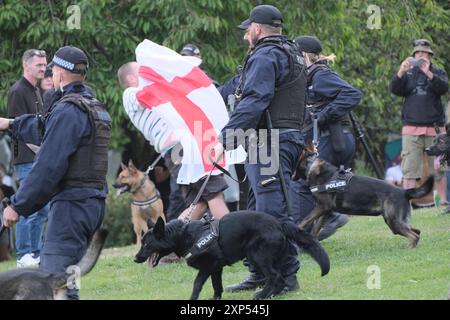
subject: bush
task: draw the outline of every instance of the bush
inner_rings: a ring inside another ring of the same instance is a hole
[[[130,199],[129,194],[123,194],[117,197],[114,189],[110,188],[110,192],[106,201],[106,213],[104,221],[104,226],[109,230],[109,234],[105,246],[109,247],[126,246],[132,244],[135,240],[131,218]]]

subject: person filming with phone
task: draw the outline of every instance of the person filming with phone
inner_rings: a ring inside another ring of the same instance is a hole
[[[431,61],[434,54],[429,41],[424,39],[415,40],[412,56],[405,59],[401,64],[399,69],[390,82],[390,90],[393,94],[404,97],[404,101],[402,109],[402,151],[401,156],[402,160],[401,167],[403,175],[403,187],[407,189],[416,187],[416,181],[422,177],[422,166],[425,149],[432,144],[433,138],[436,134],[435,126],[440,127],[441,132],[444,132],[445,116],[441,98],[448,90],[448,78],[445,71],[434,66]],[[428,157],[429,174],[436,174],[435,186],[442,199],[446,199],[446,182],[444,178],[443,171],[435,170],[434,165],[434,157]]]

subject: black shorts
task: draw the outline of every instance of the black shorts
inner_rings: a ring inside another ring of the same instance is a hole
[[[222,174],[218,175],[211,175],[211,176],[204,190],[200,199],[206,202],[214,198],[221,192],[228,188],[228,185]],[[201,179],[194,183],[187,185],[180,185],[186,204],[191,205],[195,199],[202,186],[203,182],[205,181],[206,177]]]

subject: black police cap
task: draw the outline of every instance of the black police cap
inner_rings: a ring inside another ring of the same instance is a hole
[[[242,22],[238,27],[239,28],[245,30],[250,26],[252,22],[280,27],[282,26],[283,18],[281,12],[275,7],[271,5],[260,5],[253,8],[248,19]]]
[[[186,44],[182,49],[180,52],[181,55],[188,56],[200,56],[200,51],[198,47],[196,45],[192,44]]]
[[[77,73],[82,74],[86,72],[85,70],[76,69],[76,64],[82,64],[86,65],[86,69],[88,68],[88,59],[85,53],[80,49],[76,47],[72,46],[66,46],[61,48],[56,52],[50,65],[51,66],[55,65],[60,67],[73,73]]]
[[[296,43],[300,51],[302,51],[308,53],[313,53],[317,54],[321,52],[322,52],[322,44],[320,40],[313,36],[300,36],[296,38],[295,38],[294,42]]]

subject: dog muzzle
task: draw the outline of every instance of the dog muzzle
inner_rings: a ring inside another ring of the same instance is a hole
[[[125,184],[119,184],[115,183],[114,185],[113,183],[113,186],[116,190],[117,188],[117,195],[119,195],[126,192],[129,192],[131,188],[129,185]]]

